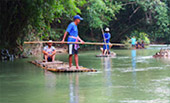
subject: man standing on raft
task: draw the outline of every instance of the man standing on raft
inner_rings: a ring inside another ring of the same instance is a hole
[[[134,35],[131,39],[131,44],[132,48],[135,48],[136,50],[136,39]]]
[[[105,31],[107,33],[104,33],[104,42],[105,44],[103,46],[103,54],[104,56],[107,52],[107,56],[108,55],[110,51],[108,50],[110,49],[109,44],[111,36],[109,32],[110,31],[109,28],[106,28]]]
[[[64,32],[64,36],[62,42],[64,42],[67,35],[69,32],[68,41],[69,42],[79,42],[80,41],[83,45],[84,41],[78,36],[78,30],[77,26],[80,22],[80,21],[84,19],[82,18],[78,15],[77,15],[75,16],[74,17],[74,21],[69,24],[67,28],[65,34]],[[69,44],[69,49],[68,47],[69,51],[69,68],[73,67],[72,66],[72,55],[74,55],[76,65],[76,69],[79,69],[78,58],[78,50],[79,46],[76,44]]]

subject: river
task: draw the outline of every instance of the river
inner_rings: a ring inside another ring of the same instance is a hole
[[[170,59],[156,59],[151,56],[158,51],[160,51],[154,47],[155,48],[151,48],[143,50],[111,50],[117,53],[117,58],[103,58],[95,57],[95,55],[101,53],[97,51],[88,51],[80,52],[79,57],[80,61],[80,65],[90,68],[94,68],[99,71],[96,73],[53,73],[42,69],[32,64],[28,63],[29,60],[32,60],[36,58],[21,59],[17,59],[13,61],[4,62],[0,62],[0,103],[170,103],[170,69]],[[56,58],[63,61],[68,62],[68,55],[64,54],[56,55]]]

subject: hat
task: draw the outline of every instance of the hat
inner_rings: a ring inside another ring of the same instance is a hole
[[[52,40],[50,40],[46,43],[52,43]]]
[[[105,31],[110,31],[109,28],[106,28]]]
[[[83,20],[84,19],[79,16],[81,15],[76,15],[75,17],[74,15],[74,20],[79,19],[79,20]]]

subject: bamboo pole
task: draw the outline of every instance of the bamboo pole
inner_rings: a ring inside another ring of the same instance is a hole
[[[107,49],[107,45],[104,33],[104,32],[101,24],[100,28],[101,26],[102,36],[103,34],[104,44]]]
[[[93,45],[105,45],[105,43],[91,42],[83,42],[85,43],[77,42],[65,42],[57,41],[53,41],[50,43],[61,44],[80,44]],[[48,41],[25,41],[24,44],[37,44],[44,43],[48,43]],[[124,46],[124,44],[114,43],[109,43],[109,45],[116,46]]]

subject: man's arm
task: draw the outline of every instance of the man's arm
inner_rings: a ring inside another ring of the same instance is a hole
[[[64,34],[64,36],[62,42],[64,42],[66,37],[68,33],[67,30]]]
[[[106,39],[107,40],[111,38],[111,37],[110,33]]]
[[[43,49],[43,54],[46,55],[48,55],[48,53],[44,50]]]
[[[64,42],[66,37],[68,33],[67,30],[64,34],[64,36],[62,42]]]
[[[70,23],[67,28],[64,34],[64,36],[62,42],[64,42],[66,37],[69,32],[70,34],[71,29],[73,28],[73,24],[71,23]]]
[[[84,43],[84,42],[78,35],[77,39],[82,43]]]
[[[56,50],[54,50],[51,55],[52,56],[56,54]]]

